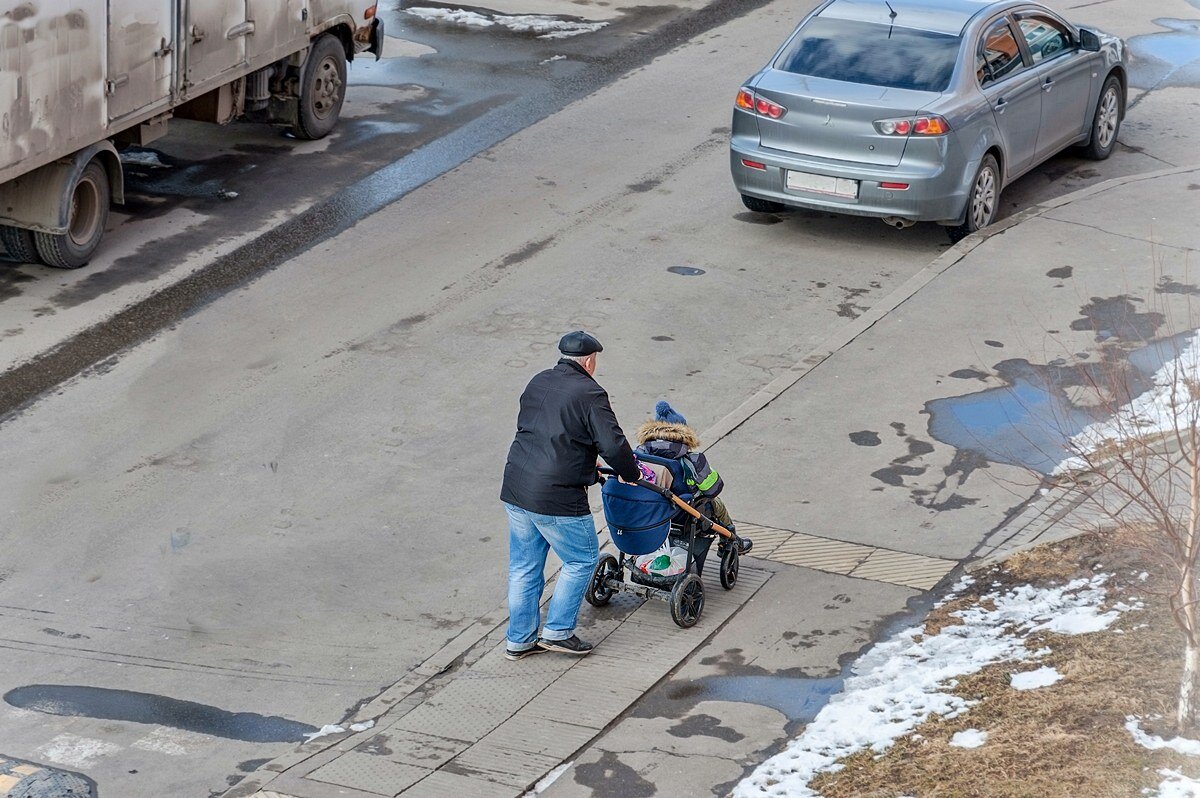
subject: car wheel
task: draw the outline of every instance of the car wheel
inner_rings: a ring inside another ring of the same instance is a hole
[[[1083,149],[1083,155],[1094,160],[1103,160],[1109,157],[1115,148],[1121,121],[1122,90],[1120,82],[1116,76],[1110,75],[1106,81],[1098,99],[1094,114],[1090,141]]]
[[[998,214],[1001,188],[999,167],[995,157],[988,154],[983,159],[973,179],[968,197],[965,219],[962,224],[946,228],[952,243],[956,243],[970,234],[982,229],[994,222]]]
[[[325,34],[315,40],[302,70],[297,123],[292,131],[298,139],[317,140],[329,134],[336,125],[345,96],[346,72],[346,54],[341,42],[331,34]]]
[[[759,213],[779,213],[787,210],[787,206],[772,201],[761,199],[743,194],[741,196],[744,206],[751,211]]]

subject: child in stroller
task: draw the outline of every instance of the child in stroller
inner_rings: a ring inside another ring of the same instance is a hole
[[[584,597],[594,607],[604,606],[618,591],[668,601],[674,622],[685,629],[697,623],[704,605],[704,586],[700,574],[714,536],[719,538],[719,579],[723,589],[732,590],[737,582],[740,555],[751,550],[751,542],[736,535],[725,505],[716,495],[724,485],[703,454],[692,451],[700,445],[695,433],[666,402],[659,402],[655,416],[637,431],[639,465],[644,475],[636,484],[603,478],[602,500],[609,533],[618,552],[601,554]],[[612,469],[599,468],[601,475],[616,475]],[[677,561],[677,551],[683,550],[683,562]],[[629,582],[624,581],[624,570],[629,569]],[[669,561],[658,567],[660,558]]]
[[[656,404],[654,417],[646,421],[636,430],[635,437],[638,445],[635,452],[680,461],[688,478],[688,492],[697,492],[704,497],[705,503],[700,506],[703,513],[736,534],[736,530],[725,503],[718,496],[725,485],[717,471],[711,467],[705,455],[697,450],[701,444],[694,429],[687,424],[686,418],[675,410],[664,400]],[[745,555],[752,549],[752,541],[747,538],[737,538],[738,554]],[[697,570],[701,572],[708,548],[705,544],[703,551],[696,551]],[[719,551],[731,544],[722,539],[718,546]]]

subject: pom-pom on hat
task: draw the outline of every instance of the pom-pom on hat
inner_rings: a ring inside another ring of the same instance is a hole
[[[672,408],[666,400],[660,400],[655,407],[655,420],[666,423],[679,424],[687,425],[686,418]]]

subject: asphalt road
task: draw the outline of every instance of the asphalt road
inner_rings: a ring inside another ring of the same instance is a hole
[[[141,215],[121,221],[108,245],[111,258],[70,276],[22,267],[3,305],[8,363],[21,364],[43,349],[26,342],[59,342],[132,302],[149,301],[187,274],[213,275],[168,307],[149,305],[130,349],[101,344],[89,353],[93,369],[58,386],[0,425],[5,557],[0,562],[0,693],[0,752],[86,771],[107,795],[201,795],[221,789],[290,745],[280,740],[336,722],[503,600],[504,527],[494,494],[520,388],[533,372],[553,361],[553,343],[563,330],[587,326],[606,343],[599,376],[628,427],[665,396],[704,429],[937,256],[947,246],[940,228],[889,229],[877,221],[800,213],[777,218],[747,215],[729,186],[725,150],[732,91],[758,66],[802,9],[769,4],[758,9],[722,4],[661,28],[673,32],[592,62],[540,64],[554,48],[485,31],[461,33],[475,72],[448,58],[419,84],[397,77],[389,92],[454,92],[458,111],[412,123],[402,108],[381,103],[317,154],[268,130],[243,129],[221,145],[243,148],[188,172],[212,131],[185,128],[160,148],[169,171],[239,196],[178,196],[148,169]],[[1125,147],[1101,166],[1062,155],[1005,192],[1009,211],[1114,175],[1142,171],[1187,149],[1151,93],[1131,118]],[[576,70],[579,82],[534,76],[502,96],[516,55],[523,65]],[[1151,26],[1132,3],[1105,5],[1106,27],[1133,35]],[[308,207],[342,209],[308,238],[289,233]],[[224,255],[264,251],[256,269],[219,281]],[[495,79],[464,82],[458,70]],[[62,694],[37,685],[85,687]]]

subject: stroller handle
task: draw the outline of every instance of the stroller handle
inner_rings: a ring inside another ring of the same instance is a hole
[[[675,496],[670,490],[657,485],[644,479],[639,479],[636,483],[632,483],[644,488],[650,489],[668,498]],[[602,484],[605,480],[605,477],[619,477],[618,472],[612,468],[604,467],[598,467],[597,470],[600,475],[599,480]]]

